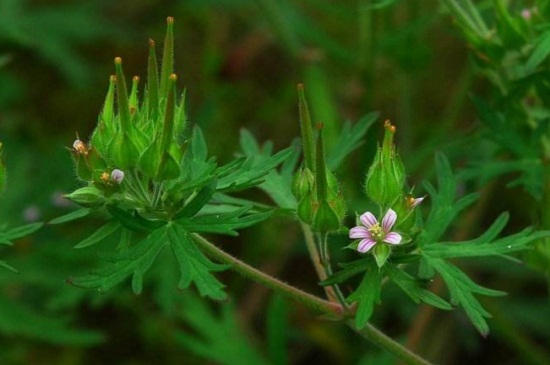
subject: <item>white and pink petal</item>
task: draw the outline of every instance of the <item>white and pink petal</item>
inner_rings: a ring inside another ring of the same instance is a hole
[[[391,229],[395,223],[397,219],[397,214],[394,210],[390,209],[389,209],[385,215],[382,220],[382,227],[385,233],[386,232],[390,232]]]
[[[378,221],[374,215],[370,212],[367,212],[360,216],[360,220],[363,225],[367,228],[369,228],[379,223],[378,222]]]
[[[377,242],[371,239],[364,239],[362,240],[361,240],[357,248],[358,252],[363,253],[365,253],[369,251],[376,243]]]
[[[351,228],[349,232],[349,238],[354,239],[363,239],[367,238],[370,239],[372,238],[371,233],[367,228],[360,226],[356,226],[358,227]]]
[[[400,244],[402,240],[402,236],[398,233],[394,232],[390,232],[388,233],[387,233],[383,240],[388,243],[391,244],[395,245]]]

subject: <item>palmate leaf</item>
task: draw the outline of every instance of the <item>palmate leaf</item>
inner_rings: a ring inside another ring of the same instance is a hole
[[[293,148],[287,148],[272,155],[272,142],[267,142],[261,149],[251,133],[245,130],[241,130],[241,137],[240,142],[244,157],[241,164],[235,166],[231,169],[224,169],[222,174],[218,172],[218,191],[228,192],[240,190],[259,185],[264,181],[266,176],[275,168],[286,160],[293,152]]]
[[[433,203],[431,212],[426,222],[423,232],[418,236],[417,241],[421,255],[420,276],[427,279],[438,273],[442,277],[449,289],[451,297],[451,303],[462,307],[474,325],[482,335],[486,335],[489,330],[486,320],[490,315],[482,306],[474,294],[497,296],[505,294],[500,291],[485,288],[475,283],[462,271],[454,265],[446,261],[446,259],[473,257],[504,256],[508,254],[528,249],[530,244],[543,237],[549,236],[550,232],[541,231],[535,232],[529,228],[509,236],[497,239],[507,222],[509,217],[507,213],[501,214],[489,228],[480,236],[472,240],[460,242],[439,242],[440,238],[461,210],[468,206],[475,200],[477,196],[470,194],[454,202],[458,180],[451,171],[449,163],[443,155],[437,154],[436,159],[438,182],[438,191],[430,185],[426,186]]]
[[[395,266],[390,264],[384,266],[384,271],[392,281],[416,303],[424,302],[425,303],[441,309],[448,310],[452,309],[451,305],[446,301],[435,294],[423,288],[415,278],[406,272]]]
[[[223,287],[211,273],[213,271],[220,271],[226,269],[226,266],[215,264],[209,261],[195,246],[189,238],[187,231],[173,224],[169,224],[153,231],[136,245],[127,249],[120,253],[106,258],[111,263],[103,268],[95,271],[86,276],[68,279],[71,284],[82,288],[97,289],[102,292],[106,292],[125,280],[131,277],[133,291],[137,294],[141,293],[143,286],[143,279],[145,274],[163,250],[168,245],[172,251],[180,269],[180,279],[178,287],[182,289],[188,288],[192,282],[196,285],[201,295],[220,300],[226,298]]]
[[[489,333],[489,328],[485,318],[490,318],[491,316],[482,306],[473,294],[479,294],[487,296],[502,296],[506,294],[505,292],[489,289],[481,286],[472,281],[467,275],[455,266],[441,259],[425,257],[425,259],[431,267],[433,267],[441,276],[445,282],[450,292],[451,298],[451,303],[455,305],[460,305],[464,310],[474,325],[484,337]]]
[[[252,206],[245,206],[226,213],[209,214],[205,215],[199,215],[189,218],[184,218],[174,221],[177,225],[189,232],[226,234],[234,236],[238,235],[237,229],[245,228],[262,221],[268,218],[272,213],[272,211],[263,212],[251,214],[246,214],[251,210]]]
[[[288,153],[282,162],[280,172],[273,167],[270,172],[262,178],[263,182],[258,187],[268,194],[279,207],[287,209],[294,209],[297,203],[291,191],[291,186],[295,168],[296,168],[300,154],[300,150],[297,140],[294,140],[290,147],[284,150]],[[240,142],[242,153],[246,158],[254,160],[256,164],[262,165],[272,158],[272,144],[268,142],[261,146],[247,130],[242,130]]]
[[[424,225],[424,229],[419,235],[416,241],[419,247],[423,248],[428,245],[436,243],[438,239],[442,236],[461,211],[476,201],[479,195],[477,194],[470,194],[463,197],[456,201],[455,200],[457,185],[457,181],[452,172],[449,162],[443,154],[437,152],[436,157],[436,166],[438,186],[437,190],[430,183],[425,183],[424,186],[429,193],[432,206],[430,213]]]
[[[506,225],[508,218],[508,213],[503,213],[484,234],[477,238],[469,241],[455,242],[442,242],[435,245],[431,245],[424,249],[424,253],[431,257],[444,258],[477,257],[500,256],[529,249],[532,242],[544,237],[548,237],[550,232],[546,231],[541,231],[535,232],[531,227],[515,234],[495,240],[495,238]]]
[[[208,297],[217,300],[222,300],[226,299],[226,294],[223,290],[224,286],[209,272],[216,271],[222,271],[230,267],[226,265],[216,264],[208,260],[198,249],[189,237],[189,233],[177,225],[173,225],[167,228],[168,238],[170,242],[170,246],[179,266],[181,277],[178,286],[181,290],[187,288],[193,282],[202,296]]]

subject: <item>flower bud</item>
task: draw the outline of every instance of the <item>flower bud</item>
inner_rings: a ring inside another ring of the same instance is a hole
[[[327,201],[339,219],[339,221],[343,221],[346,211],[346,207],[344,198],[340,189],[339,183],[334,175],[331,171],[327,170],[327,186],[328,190],[327,195]]]
[[[304,222],[311,225],[313,222],[314,215],[317,207],[315,206],[317,205],[313,200],[312,194],[307,194],[298,202],[297,213],[299,218]]]
[[[124,178],[124,172],[118,169],[114,169],[111,173],[110,178],[110,180],[117,183],[117,184],[121,184]]]
[[[340,227],[340,220],[336,213],[331,207],[327,201],[323,200],[320,204],[316,212],[314,217],[312,226],[313,230],[318,232],[325,233],[333,231],[337,231]]]
[[[139,157],[139,151],[134,142],[129,135],[129,134],[119,130],[114,140],[111,144],[109,154],[112,159],[116,165],[124,169],[127,169],[136,165]]]
[[[368,197],[378,204],[384,207],[388,207],[395,203],[403,191],[405,177],[403,164],[400,158],[395,151],[395,147],[393,143],[393,136],[396,129],[388,120],[384,123],[385,133],[382,148],[379,147],[366,178],[366,193]]]
[[[99,205],[104,202],[104,197],[102,192],[94,186],[88,186],[79,189],[65,196],[68,199],[80,205],[85,207],[89,207]]]
[[[304,167],[297,171],[293,179],[292,187],[292,191],[297,200],[301,200],[307,195],[311,193],[313,188],[314,182],[314,176],[312,172],[306,167]]]

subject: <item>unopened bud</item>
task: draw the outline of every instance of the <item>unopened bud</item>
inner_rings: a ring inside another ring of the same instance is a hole
[[[87,155],[88,151],[88,149],[85,143],[83,142],[77,137],[78,138],[74,141],[72,146],[74,151],[79,154],[83,155]]]
[[[292,191],[297,200],[301,200],[304,196],[311,193],[313,188],[314,180],[314,176],[312,172],[306,167],[305,167],[296,172],[294,176],[292,186]]]
[[[366,178],[366,192],[368,197],[378,204],[384,207],[389,207],[397,200],[402,193],[405,179],[404,168],[401,160],[395,151],[395,147],[393,143],[393,136],[396,129],[388,120],[384,124],[385,130],[385,134],[382,147],[379,147]]]
[[[95,206],[103,203],[104,199],[103,194],[100,190],[93,186],[88,186],[79,189],[65,196],[68,199],[80,205],[87,207]]]
[[[316,231],[323,233],[325,233],[333,231],[337,231],[340,227],[340,220],[333,209],[331,207],[326,201],[322,201],[319,206],[317,210],[313,221],[312,228]]]
[[[110,177],[111,181],[113,181],[117,183],[117,184],[121,184],[124,178],[124,172],[118,169],[114,169],[111,173]]]

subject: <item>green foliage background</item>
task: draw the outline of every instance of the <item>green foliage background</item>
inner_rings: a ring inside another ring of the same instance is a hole
[[[372,110],[398,125],[397,142],[411,182],[420,187],[423,180],[434,180],[434,152],[443,150],[457,171],[487,156],[496,147],[477,132],[482,129],[471,94],[490,100],[489,81],[476,75],[466,44],[439,1],[406,1],[252,0],[120,1],[116,2],[1,0],[0,5],[0,134],[8,168],[8,186],[0,201],[0,225],[12,226],[51,219],[75,209],[59,196],[78,187],[68,150],[76,133],[86,137],[95,126],[109,80],[114,55],[123,58],[127,75],[145,74],[148,38],[162,40],[166,15],[175,16],[176,71],[186,90],[189,121],[202,127],[210,152],[221,160],[238,149],[240,129],[247,128],[261,141],[271,139],[278,151],[299,135],[296,84],[304,82],[314,122],[324,122],[327,147],[337,145],[336,134],[347,120],[356,121]],[[126,284],[104,294],[78,289],[64,283],[67,278],[96,268],[102,247],[73,251],[72,246],[93,231],[91,225],[77,222],[66,226],[47,226],[33,236],[17,240],[13,247],[0,249],[1,258],[21,272],[0,271],[0,364],[200,364],[206,361],[219,364],[387,364],[394,360],[336,323],[320,320],[307,311],[228,271],[219,276],[228,288],[231,300],[214,305],[191,293],[175,291],[177,279],[162,267],[155,268],[137,297]],[[428,358],[444,364],[481,363],[485,364],[549,363],[550,315],[545,277],[529,265],[507,265],[488,257],[463,268],[474,278],[492,288],[511,293],[504,301],[484,297],[482,303],[493,315],[490,337],[482,339],[460,311],[435,311],[410,302],[391,287],[383,292],[382,305],[375,308],[373,322],[392,336],[398,336]],[[322,294],[297,227],[286,218],[276,218],[217,243],[247,262],[312,293]],[[504,211],[510,211],[509,233],[537,223],[534,198],[520,187],[505,187],[518,176],[505,175],[483,181],[470,168],[465,175],[470,177],[459,188],[462,194],[481,192],[481,202],[453,225],[451,239],[464,240],[482,233]],[[351,212],[364,210],[363,180],[380,137],[372,127],[367,142],[337,171]],[[352,259],[354,253],[333,249],[334,254]],[[253,198],[268,200],[258,190]]]

